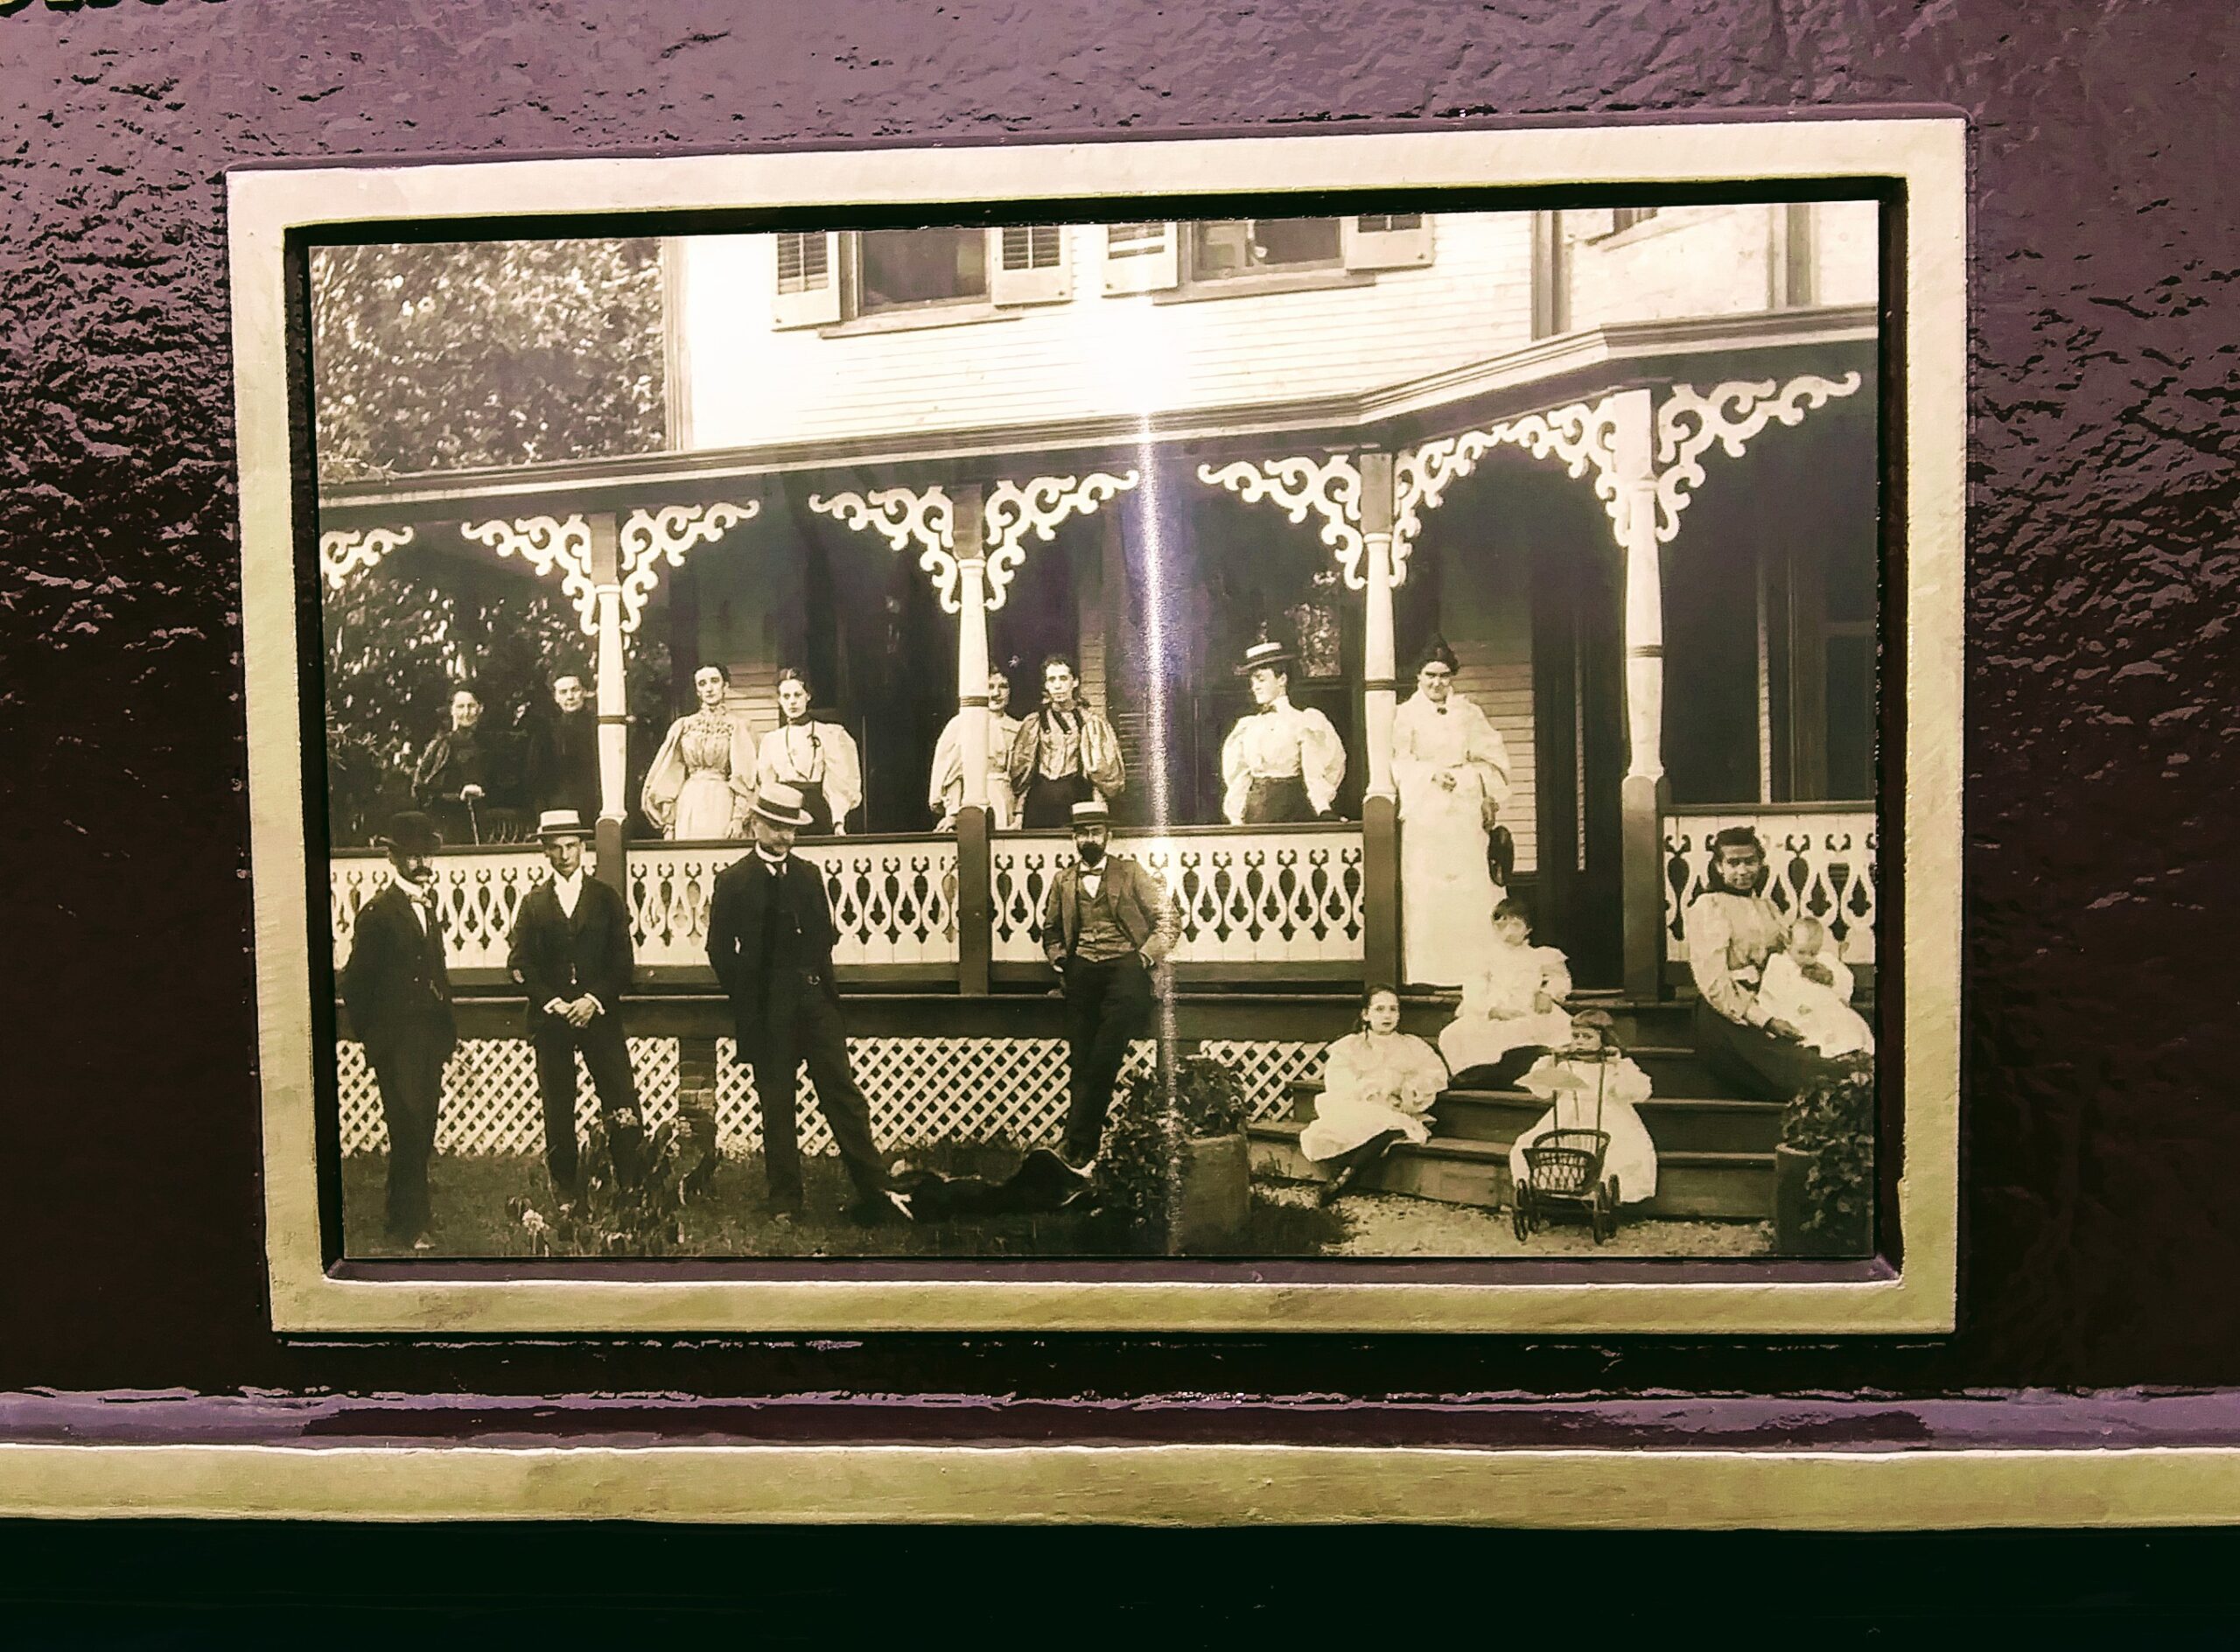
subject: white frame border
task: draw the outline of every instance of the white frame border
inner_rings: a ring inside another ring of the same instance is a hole
[[[1728,1334],[1936,1334],[1954,1328],[1957,1262],[1963,627],[1966,352],[1965,124],[1959,117],[1689,122],[1423,133],[1042,144],[675,158],[494,161],[237,171],[228,176],[242,532],[242,604],[269,1259],[274,1327],[281,1332],[533,1333],[984,1331],[1682,1333]],[[1362,189],[1820,182],[1896,179],[1905,192],[1902,301],[1906,670],[1903,858],[1901,1270],[1885,1278],[1486,1283],[878,1279],[343,1278],[325,1272],[319,1228],[295,570],[298,536],[290,446],[284,237],[301,228],[527,215],[817,208]]]

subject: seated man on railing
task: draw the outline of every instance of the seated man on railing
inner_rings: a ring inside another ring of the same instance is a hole
[[[1751,1097],[1783,1102],[1792,1100],[1812,1083],[1822,1063],[1798,1028],[1772,1014],[1760,1003],[1760,988],[1767,960],[1787,946],[1787,926],[1778,908],[1762,893],[1769,873],[1765,850],[1753,827],[1723,829],[1712,837],[1706,887],[1688,907],[1685,919],[1686,954],[1699,998],[1695,1020],[1695,1040],[1706,1062]]]

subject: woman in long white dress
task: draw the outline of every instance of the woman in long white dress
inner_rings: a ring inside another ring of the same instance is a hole
[[[1466,979],[1457,1016],[1439,1034],[1438,1049],[1459,1084],[1503,1087],[1531,1063],[1529,1052],[1561,1049],[1570,1042],[1572,1019],[1561,1003],[1573,990],[1565,957],[1558,948],[1530,944],[1529,912],[1522,902],[1506,899],[1494,909],[1494,942],[1480,970]]]
[[[1480,710],[1452,690],[1456,658],[1442,640],[1434,641],[1418,673],[1418,691],[1394,715],[1392,772],[1399,796],[1404,976],[1411,984],[1443,986],[1459,985],[1480,969],[1492,943],[1492,915],[1499,896],[1487,861],[1489,830],[1509,794],[1509,760],[1504,742]]]
[[[1602,1130],[1609,1135],[1602,1176],[1617,1178],[1619,1204],[1635,1204],[1654,1197],[1657,1182],[1657,1158],[1654,1143],[1637,1109],[1651,1096],[1651,1083],[1645,1073],[1620,1053],[1609,1033],[1607,1018],[1591,1013],[1578,1017],[1568,1047],[1543,1057],[1519,1082],[1519,1088],[1550,1102],[1550,1110],[1513,1144],[1509,1163],[1513,1181],[1527,1180],[1529,1170],[1524,1150],[1553,1130]]]
[[[1327,1052],[1323,1088],[1314,1117],[1301,1133],[1298,1144],[1304,1156],[1317,1162],[1337,1161],[1321,1194],[1326,1204],[1345,1191],[1363,1170],[1401,1138],[1420,1144],[1430,1138],[1429,1110],[1448,1078],[1444,1062],[1424,1040],[1399,1032],[1400,1004],[1396,992],[1389,986],[1373,985],[1364,993],[1361,1030],[1334,1043]]]
[[[674,722],[648,771],[641,790],[641,809],[667,839],[691,841],[731,839],[742,836],[746,808],[752,797],[753,753],[747,733],[722,709],[731,682],[725,667],[704,664],[692,678],[699,710]]]

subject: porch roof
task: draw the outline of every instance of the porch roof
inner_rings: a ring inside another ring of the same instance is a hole
[[[1334,445],[1412,443],[1639,384],[1743,372],[1765,374],[1872,365],[1880,332],[1874,306],[1852,305],[1609,325],[1544,339],[1522,350],[1431,376],[1368,390],[1155,413],[1143,419],[1092,419],[903,433],[841,442],[827,440],[424,473],[339,486],[321,491],[318,523],[323,531],[550,513],[564,502],[570,510],[633,508],[713,500],[738,493],[740,481],[776,474],[878,466],[904,470],[938,465],[959,480],[1001,473],[1007,456],[1064,452],[1075,466],[1140,452],[1144,444],[1191,444],[1208,458],[1255,455],[1278,434]]]

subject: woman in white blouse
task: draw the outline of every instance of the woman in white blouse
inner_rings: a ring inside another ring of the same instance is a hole
[[[778,674],[777,693],[780,715],[780,726],[761,739],[757,762],[758,786],[773,780],[801,791],[810,822],[803,835],[844,835],[847,816],[861,803],[863,796],[861,763],[856,743],[844,728],[811,717],[809,686],[800,672],[788,667]]]

